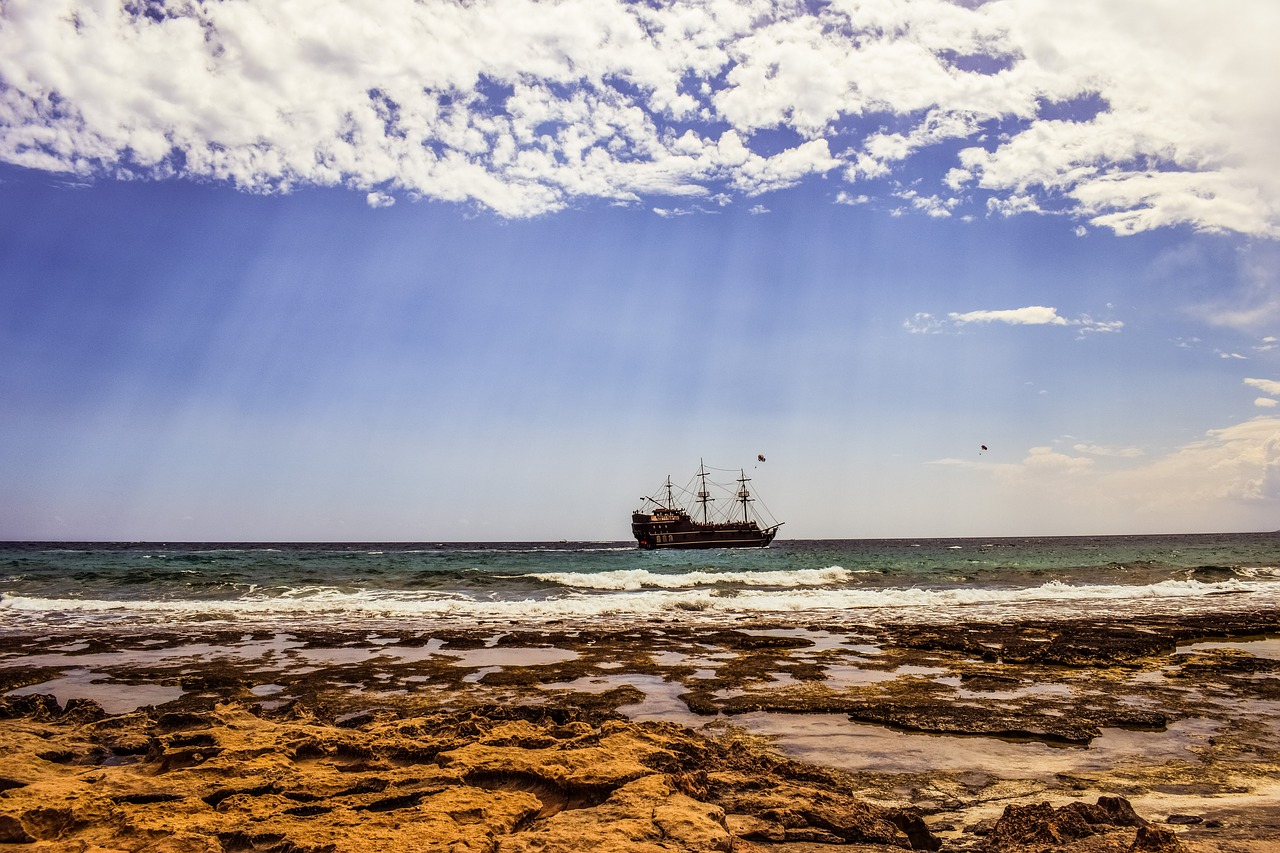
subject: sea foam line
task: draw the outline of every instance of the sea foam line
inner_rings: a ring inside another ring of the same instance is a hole
[[[995,608],[999,616],[1067,607],[1076,614],[1082,602],[1097,608],[1189,606],[1215,595],[1250,600],[1262,595],[1272,600],[1280,593],[1280,583],[1266,582],[1171,580],[1144,586],[1103,585],[1077,586],[1055,581],[1031,588],[1011,589],[962,588],[747,590],[646,590],[596,594],[573,591],[545,599],[478,600],[455,593],[315,589],[305,596],[244,598],[228,600],[146,600],[132,601],[40,598],[0,595],[0,613],[14,622],[45,617],[81,619],[189,619],[246,622],[285,619],[441,618],[530,620],[669,615],[727,616],[746,614],[777,614],[791,616],[861,613],[861,619],[875,612],[914,611],[926,619],[950,620],[964,618],[974,610]]]
[[[823,569],[724,572],[692,571],[675,574],[654,573],[648,570],[618,570],[593,573],[532,573],[524,576],[568,587],[600,590],[681,589],[719,584],[780,587],[828,586],[847,582],[854,573],[837,566]]]

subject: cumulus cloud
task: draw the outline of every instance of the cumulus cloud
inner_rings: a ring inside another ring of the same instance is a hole
[[[1181,505],[1216,502],[1255,504],[1280,501],[1280,417],[1260,416],[1235,426],[1208,431],[1203,439],[1184,445],[1145,466],[1108,475],[1099,482],[1102,489],[1113,489],[1152,509]]]
[[[1026,456],[1020,463],[1000,466],[994,471],[998,477],[1007,481],[1053,481],[1085,475],[1094,468],[1095,461],[1089,457],[1073,456],[1059,452],[1048,446],[1030,448]]]
[[[1261,408],[1274,408],[1278,405],[1278,401],[1273,398],[1263,397],[1259,397],[1254,400],[1254,406]]]
[[[503,216],[535,216],[587,199],[672,209],[675,199],[750,198],[826,175],[838,203],[884,198],[895,211],[935,216],[1058,212],[1124,234],[1184,223],[1205,230],[1280,237],[1280,104],[1267,83],[1280,77],[1280,60],[1270,36],[1280,29],[1280,3],[1242,0],[1225,9],[1194,3],[1172,4],[1153,17],[1142,4],[1095,0],[1056,4],[1045,0],[834,0],[824,5],[741,0],[630,2],[623,0],[472,0],[394,0],[372,5],[329,0],[123,2],[74,0],[6,0],[0,7],[0,161],[86,179],[183,177],[224,182],[253,192],[282,192],[304,185],[343,186],[366,193],[374,204],[398,196],[481,205]]]
[[[1201,438],[1158,453],[1143,453],[1135,448],[1077,445],[1069,452],[1045,446],[1031,448],[1019,462],[942,459],[933,463],[977,479],[970,488],[979,488],[983,479],[992,488],[991,499],[1010,513],[1028,515],[1047,525],[1054,519],[1070,518],[1076,530],[1082,525],[1097,532],[1141,529],[1160,530],[1272,529],[1280,498],[1280,417],[1263,415],[1233,426],[1208,430]]]

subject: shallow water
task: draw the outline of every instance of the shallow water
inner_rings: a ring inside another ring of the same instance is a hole
[[[73,698],[88,699],[98,703],[108,715],[126,714],[146,705],[158,705],[177,700],[186,693],[181,687],[149,683],[126,683],[114,681],[106,674],[87,669],[74,669],[55,679],[9,691],[6,695],[16,696],[42,694],[51,694],[63,705]]]
[[[732,717],[730,723],[756,735],[768,736],[781,751],[797,759],[851,771],[904,772],[979,771],[1003,778],[1047,778],[1059,773],[1078,773],[1112,769],[1126,761],[1139,758],[1148,764],[1180,759],[1198,761],[1191,748],[1206,744],[1219,727],[1215,722],[1193,718],[1171,724],[1165,732],[1107,729],[1087,747],[1049,745],[1041,742],[1015,742],[992,737],[900,732],[881,726],[851,722],[845,715],[805,715],[756,712]]]
[[[1175,654],[1189,654],[1202,651],[1222,649],[1234,650],[1247,653],[1256,657],[1276,660],[1280,660],[1280,637],[1271,637],[1260,639],[1253,639],[1214,641],[1201,642],[1177,646]]]

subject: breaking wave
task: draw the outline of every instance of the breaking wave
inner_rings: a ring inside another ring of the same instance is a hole
[[[288,594],[219,600],[109,600],[47,598],[6,595],[0,598],[0,613],[10,625],[26,622],[50,625],[95,622],[160,623],[178,621],[246,624],[371,619],[404,620],[445,619],[478,622],[515,620],[524,621],[678,618],[682,615],[729,619],[747,615],[799,619],[839,614],[852,618],[923,622],[1017,618],[1035,615],[1074,615],[1085,605],[1090,613],[1118,612],[1131,613],[1186,612],[1197,608],[1230,609],[1227,599],[1237,599],[1241,608],[1256,603],[1260,596],[1273,602],[1280,591],[1280,582],[1170,580],[1147,585],[1074,585],[1055,580],[1035,587],[1004,589],[961,587],[941,589],[916,588],[872,589],[846,588],[808,589],[710,589],[624,588],[609,593],[568,591],[558,596],[499,600],[454,593],[395,590],[344,590],[322,587],[290,590]]]

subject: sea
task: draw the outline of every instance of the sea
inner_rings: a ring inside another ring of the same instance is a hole
[[[744,620],[811,624],[836,618],[865,624],[962,622],[1084,615],[1103,616],[1236,611],[1280,605],[1280,533],[1138,536],[776,541],[767,549],[639,550],[630,542],[401,543],[132,543],[0,542],[0,632],[209,628],[417,628],[523,624],[531,627],[666,622],[733,624]]]

